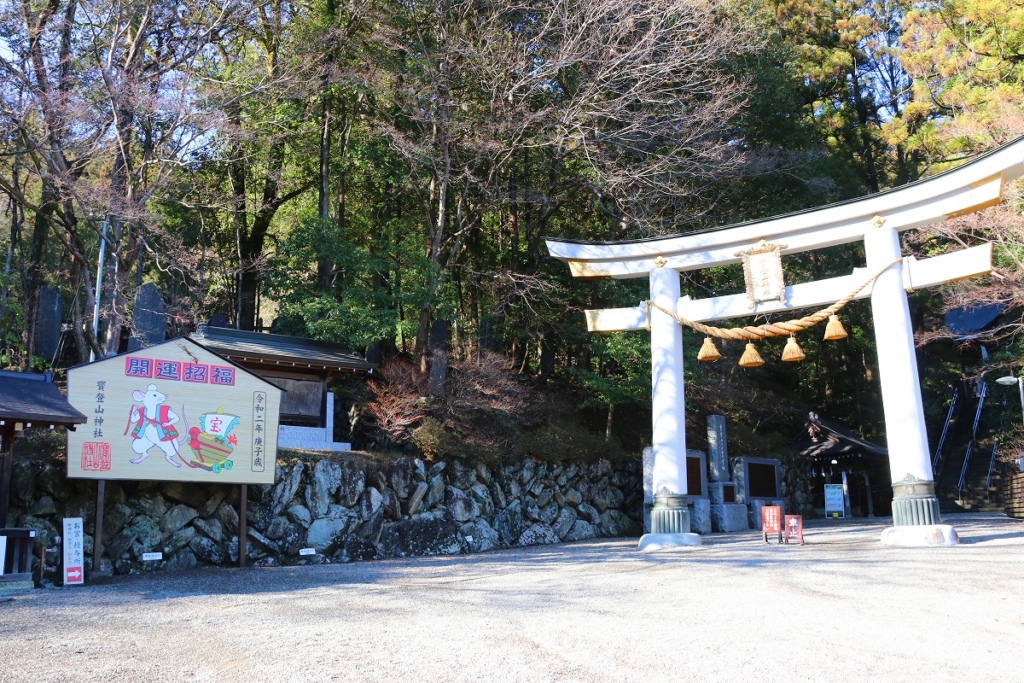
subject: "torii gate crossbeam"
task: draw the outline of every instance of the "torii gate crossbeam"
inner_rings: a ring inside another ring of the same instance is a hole
[[[683,235],[618,242],[586,242],[549,238],[545,241],[551,255],[568,263],[574,276],[588,279],[649,277],[651,302],[697,322],[775,312],[786,312],[835,302],[863,280],[863,272],[873,272],[900,258],[899,231],[921,227],[998,204],[1005,183],[1024,174],[1024,141],[1023,137],[955,169],[903,187],[856,200],[752,222]],[[957,537],[951,526],[941,524],[925,427],[916,356],[906,291],[983,274],[991,271],[991,245],[982,246],[920,261],[910,258],[887,269],[861,296],[871,298],[893,490],[894,527],[883,533],[883,542],[900,545],[955,544]],[[652,532],[659,535],[658,543],[697,545],[700,538],[690,533],[685,494],[687,490],[682,340],[681,326],[670,316],[653,307],[649,314],[652,354],[652,392],[655,507],[652,511]],[[848,276],[787,287],[785,302],[764,302],[751,309],[742,295],[700,299],[680,298],[679,272],[739,262],[737,252],[752,248],[762,239],[784,244],[783,255],[863,240],[868,268]],[[586,312],[590,331],[641,330],[648,325],[647,305]]]

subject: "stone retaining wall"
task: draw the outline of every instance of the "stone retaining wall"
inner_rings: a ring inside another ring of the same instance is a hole
[[[639,460],[612,463],[607,460],[557,465],[528,461],[491,468],[483,464],[470,468],[457,461],[428,463],[417,459],[400,459],[377,471],[340,455],[326,459],[301,459],[278,465],[274,486],[248,486],[248,561],[257,566],[338,562],[408,556],[453,554],[602,537],[639,536],[641,529],[643,495]],[[199,565],[237,564],[239,486],[144,482],[107,482],[101,573],[126,574],[143,570],[142,553],[161,551],[165,559],[155,568],[180,571]],[[63,517],[84,517],[87,572],[91,570],[96,494],[95,481],[68,480],[61,465],[24,460],[15,462],[9,525],[34,528],[50,546]],[[301,548],[315,548],[316,555],[298,555]]]
[[[1005,511],[1008,516],[1019,519],[1024,519],[1024,473],[1010,475],[1007,479],[1005,502]]]

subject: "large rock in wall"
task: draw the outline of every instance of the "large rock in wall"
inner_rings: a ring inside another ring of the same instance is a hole
[[[399,460],[380,470],[368,470],[337,456],[328,460],[312,458],[279,464],[274,485],[248,487],[246,560],[256,566],[342,562],[379,558],[453,554],[607,537],[639,535],[642,526],[643,494],[639,461],[550,464],[530,460],[496,466],[470,466],[458,461],[425,463],[413,457]],[[144,570],[143,553],[161,551],[164,557],[157,570],[180,571],[200,565],[237,564],[239,551],[238,486],[145,482],[107,482],[101,573],[127,574]],[[67,480],[58,465],[16,460],[10,524],[35,528],[41,541],[51,544],[63,517],[83,517],[86,531],[86,571],[91,571],[96,483],[84,480]],[[316,555],[299,555],[302,548],[314,548]]]

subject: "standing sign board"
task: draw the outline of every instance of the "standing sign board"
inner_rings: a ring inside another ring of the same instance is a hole
[[[802,524],[802,515],[784,515],[784,524],[783,541],[787,544],[791,541],[798,541],[802,545],[804,544]]]
[[[772,534],[781,544],[781,507],[777,506],[764,506],[761,508],[762,520],[762,531],[764,536],[764,540],[767,544],[769,534]]]
[[[68,370],[68,401],[89,417],[89,422],[68,435],[68,477],[75,478],[179,481],[205,483],[270,484],[274,482],[281,389],[183,337]]]
[[[845,504],[843,486],[842,484],[825,484],[824,488],[825,504],[825,516],[835,518],[845,518]]]
[[[63,518],[63,554],[62,558],[63,572],[63,585],[80,585],[84,583],[84,535],[82,518]]]

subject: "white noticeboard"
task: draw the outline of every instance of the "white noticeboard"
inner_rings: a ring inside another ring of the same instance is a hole
[[[824,484],[825,510],[825,516],[835,518],[845,518],[845,506],[843,484]]]
[[[63,585],[79,585],[84,584],[84,531],[82,518],[63,518]]]
[[[6,556],[6,546],[7,540],[5,536],[0,536],[0,577],[2,577],[4,573],[5,562]]]

